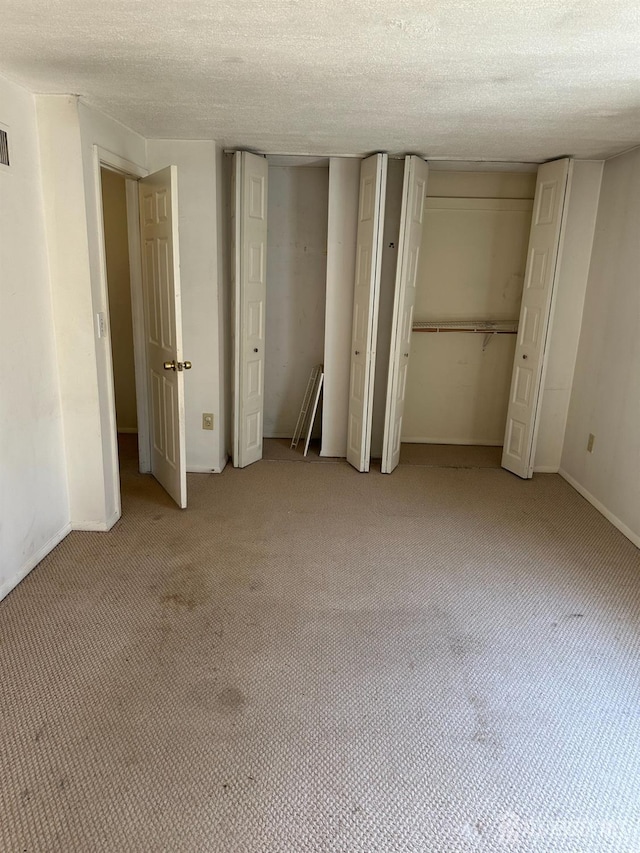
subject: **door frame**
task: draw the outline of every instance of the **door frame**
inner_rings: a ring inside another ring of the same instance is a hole
[[[107,373],[107,383],[99,388],[100,402],[108,412],[109,434],[108,439],[111,445],[111,476],[117,503],[117,518],[121,513],[121,501],[115,399],[106,258],[101,172],[103,168],[117,173],[125,177],[126,206],[132,315],[136,400],[138,427],[139,471],[147,474],[151,469],[150,432],[148,393],[146,374],[145,326],[143,305],[141,247],[139,220],[138,179],[148,176],[149,170],[94,143],[93,148],[93,179],[96,202],[97,228],[97,243],[99,259],[99,289],[108,331],[105,338]]]

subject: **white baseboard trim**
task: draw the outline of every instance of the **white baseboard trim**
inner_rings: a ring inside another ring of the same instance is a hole
[[[561,467],[558,472],[576,491],[590,503],[609,521],[638,548],[640,548],[640,535],[634,532],[589,492],[576,480]]]
[[[274,433],[276,434],[264,435],[262,439],[287,439],[291,440],[292,436],[292,433]]]
[[[120,511],[115,511],[110,518],[105,521],[101,521],[71,522],[71,529],[75,531],[88,532],[105,532],[111,529],[120,517]]]
[[[72,528],[70,523],[65,525],[22,565],[15,575],[4,582],[0,588],[0,600],[6,597],[30,571],[50,553],[68,534]]]
[[[215,473],[215,469],[209,466],[205,466],[189,465],[186,469],[187,473],[204,473],[208,474]]]
[[[534,473],[546,473],[555,474],[559,473],[559,468],[556,466],[534,466]]]
[[[499,447],[503,445],[503,441],[468,440],[464,440],[445,438],[403,437],[401,443],[424,444],[438,444],[468,446],[482,446]]]

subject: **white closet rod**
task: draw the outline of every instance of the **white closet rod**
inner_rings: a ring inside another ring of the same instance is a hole
[[[471,321],[467,322],[458,321],[454,322],[415,322],[412,327],[412,331],[419,332],[432,332],[436,333],[445,332],[461,332],[501,334],[517,334],[518,327],[517,323],[491,322],[486,321],[478,323]]]

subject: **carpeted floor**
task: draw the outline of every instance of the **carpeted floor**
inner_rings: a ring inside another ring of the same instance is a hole
[[[73,533],[0,604],[0,850],[9,851],[181,851],[232,853],[535,851],[554,853],[636,853],[640,848],[640,552],[559,477],[539,475],[525,483],[501,470],[401,466],[392,476],[358,474],[345,464],[313,465],[261,463],[239,472],[228,467],[222,475],[189,475],[189,510],[179,511],[154,481],[130,468],[123,473],[124,517],[108,534]]]
[[[428,467],[470,468],[499,468],[501,464],[502,447],[474,445],[415,444],[403,443],[401,447],[400,465],[422,465]]]
[[[265,438],[263,441],[263,461],[276,461],[318,463],[335,463],[341,461],[333,457],[321,457],[319,453],[320,447],[320,441],[314,438],[310,443],[306,457],[304,454],[305,440],[303,437],[296,448],[291,448],[291,438]]]

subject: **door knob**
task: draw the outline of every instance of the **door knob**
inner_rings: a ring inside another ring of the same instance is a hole
[[[355,353],[355,354],[357,357],[360,353],[360,351],[356,350]]]
[[[404,352],[404,357],[407,358],[409,357],[409,353],[407,351],[405,354]]]
[[[523,354],[522,356],[523,360],[527,360],[528,359],[528,355],[527,354]]]
[[[258,353],[258,349],[257,347],[253,349],[254,353]]]
[[[192,363],[189,361],[179,362],[173,361],[165,361],[163,364],[163,369],[168,370],[179,371],[188,370],[192,368]]]

